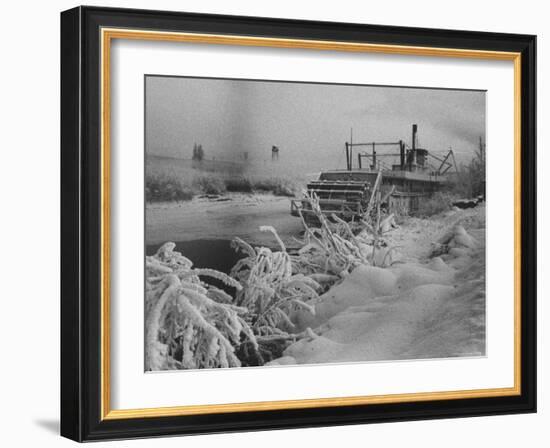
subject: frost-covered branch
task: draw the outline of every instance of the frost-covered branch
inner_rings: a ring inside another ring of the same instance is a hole
[[[206,276],[218,279],[225,284],[238,290],[243,289],[239,282],[225,274],[209,269],[193,269],[191,261],[176,251],[174,243],[165,243],[154,256],[146,257],[146,299],[145,358],[146,370],[209,368],[241,366],[241,362],[234,352],[243,343],[247,343],[257,350],[258,346],[254,334],[244,317],[248,310],[230,303],[231,296],[223,291],[203,283],[199,277]]]

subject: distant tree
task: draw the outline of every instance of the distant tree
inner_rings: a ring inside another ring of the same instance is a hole
[[[475,156],[470,164],[470,169],[472,177],[472,196],[485,195],[486,171],[486,157],[485,155],[486,147],[482,140],[480,136],[478,150],[476,151]]]
[[[462,164],[457,174],[458,175],[456,187],[456,192],[462,196],[468,198],[472,198],[481,195],[485,196],[486,170],[486,146],[480,137],[479,146],[469,164]]]
[[[201,144],[198,144],[198,146],[195,142],[193,149],[193,153],[192,160],[202,161],[204,158],[204,151]]]

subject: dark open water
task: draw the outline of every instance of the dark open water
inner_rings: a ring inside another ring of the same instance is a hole
[[[192,261],[195,267],[200,268],[207,268],[214,269],[229,274],[232,268],[240,259],[244,257],[242,253],[236,251],[230,247],[230,240],[222,240],[199,239],[199,240],[176,242],[176,250],[180,252]],[[223,283],[215,279],[208,277],[201,277],[202,280],[219,288],[224,290],[234,296],[234,289],[226,287]],[[153,255],[162,244],[146,245],[146,255]]]

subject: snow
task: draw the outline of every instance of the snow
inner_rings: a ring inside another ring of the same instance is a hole
[[[410,218],[390,237],[399,241],[404,261],[385,268],[363,265],[356,268],[339,284],[333,287],[314,302],[315,314],[303,309],[291,316],[297,330],[314,329],[310,337],[299,340],[285,350],[282,358],[272,361],[269,365],[300,364],[415,359],[485,355],[485,209],[479,206],[473,209],[455,211],[429,219]]]

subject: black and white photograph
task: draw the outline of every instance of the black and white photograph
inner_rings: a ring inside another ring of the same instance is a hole
[[[397,361],[486,356],[485,239],[486,91],[464,90],[146,75],[145,80],[145,371]]]

